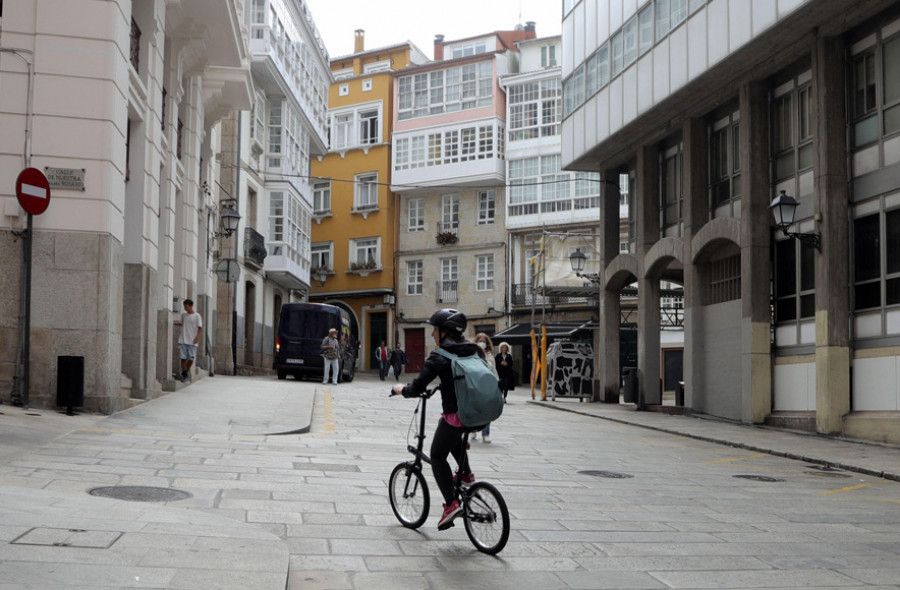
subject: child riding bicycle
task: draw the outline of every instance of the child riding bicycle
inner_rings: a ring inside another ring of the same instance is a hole
[[[458,407],[450,359],[433,351],[426,360],[422,371],[409,385],[393,385],[392,393],[406,397],[418,397],[436,377],[440,379],[441,386],[442,416],[438,423],[432,441],[430,453],[434,478],[444,498],[443,513],[438,523],[438,530],[450,528],[462,509],[454,496],[454,484],[452,471],[448,459],[450,454],[463,469],[460,475],[464,483],[474,482],[474,477],[469,470],[466,446],[462,435],[467,431],[457,416]],[[433,326],[432,336],[437,346],[460,357],[484,354],[478,346],[465,340],[463,334],[467,326],[467,317],[460,310],[446,308],[435,312],[426,323]]]

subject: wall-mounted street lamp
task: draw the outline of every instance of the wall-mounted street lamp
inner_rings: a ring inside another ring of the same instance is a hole
[[[816,250],[821,251],[821,236],[817,233],[804,233],[790,232],[789,229],[794,223],[794,219],[797,208],[799,204],[797,200],[790,196],[782,189],[779,195],[773,200],[769,207],[773,214],[775,221],[776,227],[782,231],[784,235],[797,240],[804,244],[814,247]]]
[[[320,283],[323,288],[327,280],[328,275],[326,270],[323,266],[314,271],[311,275],[312,279]]]
[[[593,284],[600,284],[601,280],[600,275],[595,273],[585,273],[583,272],[587,258],[585,254],[581,252],[580,248],[576,248],[576,251],[569,256],[571,267],[576,276],[589,280]]]
[[[220,215],[220,219],[223,231],[214,233],[214,238],[230,237],[238,228],[241,217],[234,207],[236,203],[236,199],[224,199],[220,202],[224,209]]]

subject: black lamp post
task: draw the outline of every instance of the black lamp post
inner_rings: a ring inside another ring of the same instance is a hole
[[[583,272],[587,258],[585,254],[581,252],[580,248],[576,248],[575,252],[571,254],[569,258],[572,269],[576,276],[589,280],[592,284],[598,284],[601,282],[600,275],[595,273],[585,273]]]
[[[782,231],[784,235],[797,240],[816,249],[821,252],[820,234],[816,233],[804,233],[790,232],[789,229],[794,223],[796,210],[799,205],[798,201],[781,190],[779,195],[775,197],[769,207],[773,214],[775,221],[776,227]]]

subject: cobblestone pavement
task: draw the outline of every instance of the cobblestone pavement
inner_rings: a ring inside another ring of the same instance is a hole
[[[409,457],[405,450],[416,401],[386,397],[389,384],[364,374],[352,383],[337,386],[262,378],[206,378],[181,391],[114,416],[79,423],[73,431],[0,458],[0,588],[206,588],[373,589],[824,588],[900,588],[900,483],[872,475],[900,473],[900,450],[697,419],[628,411],[616,406],[565,401],[534,403],[526,391],[513,391],[503,417],[492,426],[492,443],[473,442],[470,456],[476,476],[496,484],[509,503],[512,525],[511,541],[498,557],[475,552],[460,525],[442,533],[436,530],[439,496],[429,473],[433,514],[418,532],[400,527],[387,502],[386,480],[393,466]],[[156,505],[91,497],[86,490],[101,486],[155,486],[188,491],[191,498]],[[52,544],[66,527],[89,532]],[[435,424],[439,403],[429,404],[429,432]],[[113,541],[100,533],[121,532]]]

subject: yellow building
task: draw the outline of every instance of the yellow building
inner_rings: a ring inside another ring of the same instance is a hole
[[[373,352],[382,339],[391,347],[395,341],[396,264],[395,259],[397,224],[396,197],[391,191],[391,125],[393,81],[392,71],[424,63],[428,60],[415,45],[409,42],[371,50],[364,50],[364,31],[356,30],[355,53],[330,60],[335,81],[330,88],[328,122],[330,147],[327,155],[312,161],[314,204],[311,253],[311,284],[310,301],[330,303],[350,311],[353,335],[360,340],[360,370],[378,368]]]

